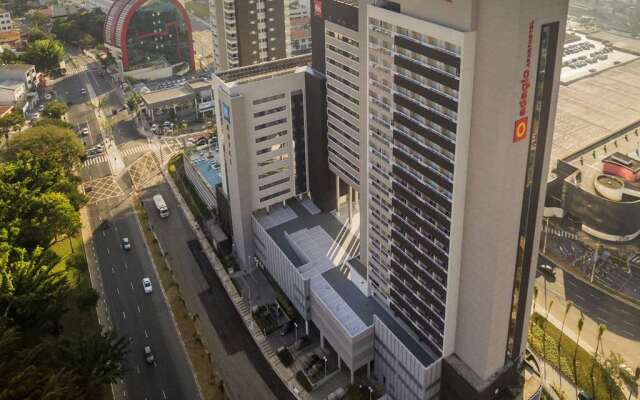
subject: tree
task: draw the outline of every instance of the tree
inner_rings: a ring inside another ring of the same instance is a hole
[[[4,48],[2,52],[0,54],[0,64],[13,64],[17,63],[21,60],[20,59],[12,50],[5,48]]]
[[[85,388],[87,395],[99,385],[110,384],[122,379],[126,371],[125,364],[125,357],[129,350],[129,340],[111,331],[103,333],[60,340],[59,354],[60,366],[75,373],[79,380],[81,387]]]
[[[68,112],[68,107],[63,103],[57,100],[55,100],[48,103],[45,107],[43,112],[46,117],[53,119],[60,119]]]
[[[620,364],[624,364],[624,358],[618,353],[611,351],[608,357],[604,360],[603,367],[605,374],[605,383],[610,400],[614,400],[616,393],[623,381],[623,371]]]
[[[548,306],[546,309],[546,316],[543,320],[542,322],[543,328],[543,347],[544,369],[544,373],[543,371],[544,377],[544,381],[546,381],[546,367],[547,361],[546,363],[547,358],[546,351],[546,326],[548,322],[548,317],[551,309],[554,303],[554,301],[552,298],[549,302]]]
[[[59,320],[66,311],[66,303],[69,292],[68,283],[63,273],[53,271],[52,267],[43,263],[42,250],[37,248],[32,254],[28,254],[24,249],[14,249],[15,260],[10,260],[4,265],[0,266],[0,309],[3,313],[3,317],[22,332],[29,332],[31,336],[36,332],[57,334],[59,330]]]
[[[46,25],[50,22],[50,18],[44,15],[37,10],[33,10],[28,12],[25,18],[26,22],[33,28],[31,29],[36,29],[40,30],[39,28]]]
[[[7,130],[18,129],[24,124],[25,120],[21,112],[14,109],[12,112],[0,118],[0,126],[3,130]]]
[[[6,321],[0,319],[0,399],[14,400],[23,399],[70,400],[80,400],[81,396],[78,393],[77,379],[72,372],[61,369],[53,369],[49,367],[50,353],[50,346],[44,343],[32,344],[27,343],[16,329],[7,325]]]
[[[128,108],[132,111],[137,111],[139,108],[139,104],[141,100],[141,96],[136,92],[132,92],[127,98],[126,103]]]
[[[564,335],[564,328],[567,316],[573,304],[571,301],[568,301],[565,306],[565,310],[561,326],[561,334],[558,341],[557,351],[558,353],[558,365],[561,366],[561,345],[562,339]],[[560,386],[562,386],[562,374],[558,374],[560,375]]]
[[[88,49],[86,48],[91,48],[95,45],[95,41],[94,37],[86,33],[84,33],[80,36],[79,45],[82,48]]]
[[[36,126],[47,126],[45,125],[56,126],[62,128],[71,129],[71,131],[74,127],[73,125],[67,122],[60,119],[57,119],[44,117],[39,119],[34,123],[31,125]]]
[[[598,362],[599,352],[600,347],[602,343],[602,338],[604,334],[607,329],[606,325],[600,323],[598,327],[597,342],[596,347],[594,351],[590,372],[591,386],[592,393],[595,393],[595,388],[594,375],[595,367]]]
[[[50,39],[43,39],[41,40],[37,40],[28,44],[27,50],[24,56],[24,60],[29,63],[34,64],[39,72],[48,72],[59,67],[59,65],[63,58],[65,53],[63,45],[58,40]]]
[[[574,382],[576,382],[576,398],[578,394],[577,383],[578,382],[577,375],[577,352],[580,345],[580,339],[581,335],[584,325],[584,316],[581,310],[580,313],[580,317],[577,323],[578,332],[577,336],[576,345],[574,349],[573,359],[572,362],[573,366]]]
[[[36,26],[30,29],[27,35],[27,42],[33,42],[39,40],[49,39],[52,37],[46,33]]]
[[[63,166],[66,172],[70,172],[75,168],[80,166],[80,159],[84,154],[84,147],[82,143],[75,133],[71,130],[53,126],[37,126],[26,130],[12,139],[4,150],[2,155],[5,160],[15,160],[18,154],[27,152],[43,159],[50,160]]]
[[[79,310],[83,312],[87,312],[95,308],[100,297],[97,291],[90,286],[90,284],[84,283],[75,289],[75,301],[77,306]]]

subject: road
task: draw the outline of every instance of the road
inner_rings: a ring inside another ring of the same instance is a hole
[[[163,249],[168,253],[167,260],[182,291],[188,308],[201,316],[198,320],[204,326],[201,330],[203,334],[229,392],[237,399],[268,400],[279,400],[292,399],[292,395],[273,371],[251,337],[211,267],[205,268],[196,261],[188,243],[196,239],[195,235],[169,187],[165,182],[161,181],[156,185],[150,188],[142,196],[145,208]],[[154,194],[161,194],[165,200],[171,213],[170,218],[160,219],[152,200]]]
[[[85,161],[80,174],[84,181],[108,180],[114,188],[113,195],[87,206],[88,222],[92,228],[95,253],[104,290],[103,296],[114,328],[122,335],[130,338],[131,342],[123,393],[115,392],[116,399],[199,399],[200,397],[188,360],[154,271],[152,261],[145,247],[142,233],[127,195],[131,190],[131,181],[126,179],[126,175],[112,176],[112,161],[102,155]],[[123,97],[109,76],[99,77],[96,63],[86,56],[74,55],[75,66],[69,71],[69,75],[55,82],[53,87],[57,97],[64,101],[73,103],[69,112],[69,120],[72,124],[89,127],[90,135],[83,140],[88,147],[105,142],[110,154],[124,152],[127,146],[148,145],[145,137],[139,134],[123,109]],[[111,132],[102,130],[94,107],[89,104],[89,97],[103,99],[101,106],[107,115],[113,110],[118,110]],[[143,347],[150,345],[156,358],[156,365],[148,366],[143,356]],[[149,277],[153,285],[153,294],[144,294],[141,284],[142,277]],[[119,246],[123,237],[128,237],[133,245],[131,251],[125,251]],[[107,218],[110,222],[110,229],[102,229],[101,224]],[[89,93],[85,96],[79,92],[85,87]]]
[[[565,329],[577,334],[577,324],[580,316],[579,311],[584,313],[584,325],[581,337],[581,342],[586,344],[592,348],[596,348],[596,340],[599,324],[607,325],[607,331],[602,338],[605,352],[614,351],[622,355],[626,364],[632,368],[640,367],[640,310],[619,301],[583,282],[556,266],[556,274],[555,278],[540,274],[537,278],[536,282],[539,292],[536,308],[540,312],[553,298],[554,304],[550,312],[558,321],[562,321],[566,303],[570,301],[574,304],[574,308],[568,314],[565,325]],[[539,263],[555,264],[541,255]]]

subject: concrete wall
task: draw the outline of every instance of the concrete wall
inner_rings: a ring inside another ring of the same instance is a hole
[[[252,216],[253,231],[255,243],[256,255],[260,260],[269,274],[278,284],[300,314],[306,319],[311,318],[308,311],[309,307],[308,301],[309,287],[308,280],[305,280],[296,268],[268,234],[259,222]]]

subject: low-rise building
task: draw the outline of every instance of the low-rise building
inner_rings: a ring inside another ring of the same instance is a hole
[[[211,83],[203,80],[197,80],[188,82],[181,86],[174,87],[142,93],[141,95],[144,106],[144,111],[147,118],[151,123],[161,123],[165,121],[195,121],[213,117],[214,103]]]
[[[13,30],[13,20],[12,20],[10,12],[2,8],[0,8],[0,32],[4,32]]]
[[[15,81],[24,83],[27,91],[36,89],[38,82],[38,73],[37,73],[34,65],[28,64],[8,64],[0,66],[0,81]]]
[[[24,83],[17,81],[0,81],[0,105],[14,105],[22,102],[26,100],[27,91]]]

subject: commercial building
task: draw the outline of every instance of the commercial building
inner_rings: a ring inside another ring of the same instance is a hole
[[[24,83],[25,87],[27,91],[34,90],[38,84],[39,75],[36,71],[34,65],[28,64],[8,64],[0,66],[0,81],[15,81]]]
[[[256,0],[244,1],[222,0],[209,0],[211,26],[214,55],[214,69],[218,71],[270,61],[291,56],[291,49],[289,5],[290,0]]]
[[[36,71],[34,65],[26,64],[9,64],[0,66],[0,105],[11,106],[21,110],[24,113],[31,112],[38,99],[38,94],[36,90],[38,86],[39,75]]]
[[[214,95],[217,102],[216,115],[223,175],[223,190],[232,205],[233,236],[240,264],[244,266],[250,265],[254,252],[252,222],[253,211],[272,207],[307,191],[306,128],[304,99],[305,95],[305,77],[310,58],[306,55],[226,71],[214,75]]]
[[[211,82],[202,80],[196,80],[187,82],[181,85],[153,91],[144,91],[141,95],[142,101],[144,105],[143,111],[150,123],[161,123],[165,121],[181,121],[185,120],[190,121],[201,120],[213,117],[214,103]]]
[[[302,68],[297,58],[219,73],[216,85],[217,115],[223,163],[223,189],[230,205],[236,256],[243,268],[253,263],[265,269],[287,295],[306,323],[319,329],[322,345],[331,347],[352,376],[365,369],[393,399],[505,399],[519,384],[519,369],[523,359],[535,271],[558,90],[567,8],[567,0],[463,1],[415,0],[359,2],[316,0],[312,4],[312,66]],[[288,133],[294,93],[299,94],[304,123],[302,133]],[[294,157],[305,162],[306,172],[286,162]],[[267,179],[278,188],[266,186],[259,179]],[[292,179],[304,181],[305,186],[292,185]],[[264,134],[269,142],[258,145]]]
[[[112,3],[105,20],[104,33],[105,43],[118,62],[121,73],[141,79],[156,79],[195,70],[195,66],[191,23],[187,12],[179,0],[117,0]]]
[[[13,30],[14,27],[10,12],[2,8],[0,8],[0,32],[4,32]]]

